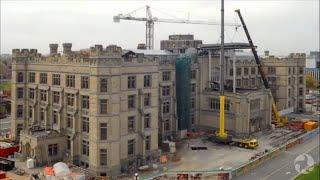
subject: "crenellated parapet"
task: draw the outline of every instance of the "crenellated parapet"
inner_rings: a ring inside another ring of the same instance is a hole
[[[12,49],[12,62],[19,64],[19,63],[24,64],[64,64],[96,66],[118,66],[131,64],[136,63],[137,65],[146,64],[154,65],[160,63],[154,58],[146,57],[142,54],[137,54],[129,61],[122,56],[122,48],[118,46],[114,45],[110,45],[103,48],[103,45],[96,44],[88,49],[77,51],[72,51],[72,43],[62,43],[63,50],[63,54],[59,53],[59,45],[53,43],[49,44],[50,52],[48,55],[42,55],[36,51],[38,49]]]

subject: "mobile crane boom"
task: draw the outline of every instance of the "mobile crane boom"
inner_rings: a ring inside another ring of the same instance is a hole
[[[249,43],[253,54],[257,65],[258,66],[258,70],[260,74],[263,81],[264,86],[266,89],[270,89],[270,86],[268,81],[266,77],[262,67],[261,62],[258,55],[256,50],[249,33],[245,23],[239,9],[235,10],[235,11],[238,15],[242,24],[242,26],[244,30]],[[287,121],[284,117],[283,120],[280,116],[275,103],[273,96],[271,92],[272,102],[272,110],[274,117],[273,121],[276,125],[281,126]]]

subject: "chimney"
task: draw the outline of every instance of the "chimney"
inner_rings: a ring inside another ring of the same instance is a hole
[[[58,44],[49,44],[50,51],[50,55],[57,54],[58,52]]]
[[[63,43],[63,54],[67,54],[71,53],[71,51],[72,43]]]
[[[269,50],[265,50],[267,51],[264,51],[265,56],[269,56]]]
[[[96,51],[98,52],[102,52],[103,50],[103,46],[101,45],[96,44],[95,47]]]

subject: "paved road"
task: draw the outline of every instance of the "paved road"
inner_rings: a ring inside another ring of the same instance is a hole
[[[319,151],[320,153],[319,144],[319,134],[317,136],[305,143],[297,146],[288,151],[283,152],[281,155],[269,161],[262,164],[258,167],[241,176],[234,178],[236,180],[277,180],[281,179],[282,180],[289,180],[299,173],[295,170],[294,163],[295,158],[301,154],[306,153],[313,157],[315,162],[319,162]],[[302,168],[306,168],[306,163],[300,163]]]

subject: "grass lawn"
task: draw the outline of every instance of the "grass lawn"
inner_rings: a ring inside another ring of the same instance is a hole
[[[319,180],[320,178],[320,164],[318,164],[314,166],[313,170],[309,172],[306,174],[300,174],[297,178],[296,176],[295,180]]]
[[[7,90],[7,91],[11,89],[11,83],[9,82],[2,82],[4,83],[0,83],[0,90]]]

